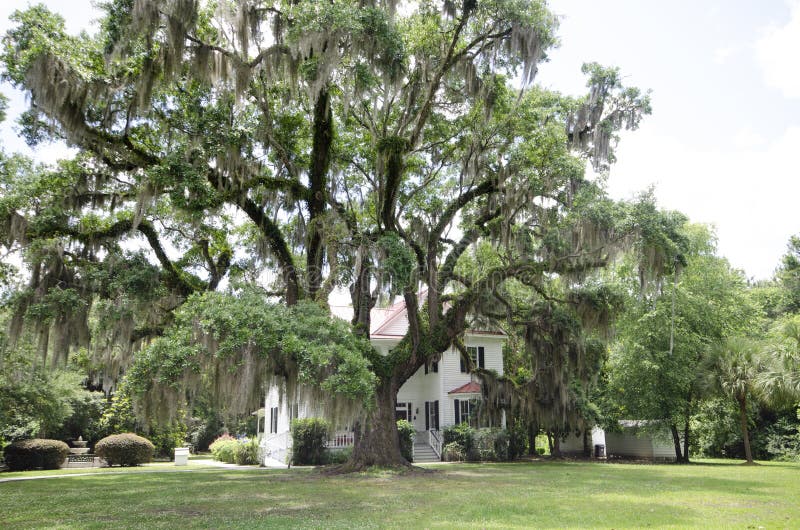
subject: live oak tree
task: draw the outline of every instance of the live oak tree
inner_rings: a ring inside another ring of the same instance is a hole
[[[589,95],[573,99],[531,85],[538,65],[555,41],[556,19],[541,2],[498,0],[453,2],[333,1],[220,2],[117,0],[102,4],[106,12],[98,35],[67,36],[61,19],[40,6],[13,15],[17,24],[5,37],[3,78],[28,92],[32,106],[22,120],[22,132],[31,143],[57,137],[81,150],[76,159],[11,178],[1,207],[6,245],[23,249],[31,283],[19,293],[13,337],[35,332],[42,355],[61,359],[68,348],[80,345],[94,350],[110,385],[124,368],[143,398],[142,409],[155,414],[172,411],[185,399],[207,389],[239,410],[256,405],[265,380],[284,380],[290,396],[313,396],[329,413],[355,423],[358,433],[350,467],[403,464],[393,415],[397,390],[412,374],[453,345],[466,355],[461,338],[472,319],[496,320],[514,285],[523,286],[528,329],[555,329],[559,311],[573,311],[598,324],[605,310],[579,295],[588,272],[605,266],[618,248],[631,242],[639,227],[628,207],[607,200],[600,185],[583,177],[587,159],[602,171],[612,160],[617,130],[636,127],[649,108],[648,96],[622,85],[618,70],[586,65]],[[402,295],[408,310],[409,330],[399,345],[384,357],[369,346],[370,311],[382,299]],[[329,295],[337,288],[348,289],[355,314],[349,327],[335,321],[326,312]]]

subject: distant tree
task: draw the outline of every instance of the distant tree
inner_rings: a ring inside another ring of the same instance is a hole
[[[784,311],[792,313],[796,313],[800,312],[800,234],[791,236],[787,245],[787,251],[781,259],[781,263],[776,273],[776,277],[784,292]]]
[[[740,337],[730,337],[717,345],[712,362],[714,381],[720,390],[735,401],[738,406],[740,425],[744,443],[745,457],[748,464],[753,464],[749,433],[747,407],[750,400],[764,399],[768,391],[760,377],[767,368],[767,359],[763,350],[763,345],[751,339]]]
[[[742,332],[754,323],[758,312],[748,297],[744,279],[740,272],[733,270],[725,259],[717,256],[714,235],[706,226],[683,224],[683,218],[678,218],[677,230],[683,235],[680,251],[681,267],[672,270],[654,290],[642,292],[631,287],[628,308],[617,323],[617,333],[608,368],[609,372],[605,393],[607,410],[611,418],[645,419],[663,421],[672,431],[677,461],[688,462],[691,439],[690,421],[698,403],[707,393],[707,359],[713,346],[726,337]],[[625,273],[624,265],[619,272]]]

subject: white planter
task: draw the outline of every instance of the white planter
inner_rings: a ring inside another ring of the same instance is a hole
[[[177,466],[187,465],[188,461],[189,453],[189,447],[176,447],[174,450],[174,457],[175,455],[174,464]]]

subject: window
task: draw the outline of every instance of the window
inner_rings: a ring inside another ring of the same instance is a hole
[[[434,373],[438,373],[438,362],[433,362],[429,365],[427,362],[424,367],[424,373],[427,374],[430,372]]]
[[[454,399],[454,413],[455,423],[458,424],[466,422],[475,427],[477,423],[476,413],[477,409],[477,400],[473,399],[469,400],[462,400]]]
[[[471,346],[466,348],[468,354],[471,358],[474,365],[479,368],[485,368],[485,350],[483,346],[473,347]],[[465,363],[463,357],[460,360],[460,369],[461,373],[467,373],[467,367]]]
[[[278,433],[278,407],[272,407],[270,410],[270,433]]]

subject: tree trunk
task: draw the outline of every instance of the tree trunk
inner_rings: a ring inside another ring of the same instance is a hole
[[[737,400],[739,404],[740,414],[740,421],[744,443],[745,455],[747,464],[754,464],[750,445],[747,414],[746,401],[746,397],[742,397]]]
[[[676,462],[680,463],[684,461],[684,458],[682,453],[679,433],[677,427],[675,423],[670,423],[670,429],[672,434],[675,452],[676,454]]]
[[[554,432],[553,435],[552,456],[560,458],[562,455],[560,447],[561,439],[561,434],[558,432]]]
[[[582,439],[583,437],[583,456],[586,458],[591,458],[592,454],[591,440],[589,435],[590,433],[589,429],[584,429]]]
[[[352,471],[364,469],[371,466],[390,467],[406,467],[410,465],[401,454],[395,414],[396,397],[397,389],[392,380],[382,379],[376,389],[374,409],[367,414],[363,425],[356,429],[354,447],[352,457],[342,468],[346,471]]]
[[[538,454],[536,450],[536,440],[538,433],[538,427],[532,422],[527,423],[528,431],[528,441],[529,445],[528,450],[528,454],[531,456],[535,456]]]
[[[688,407],[687,408],[687,415],[685,419],[683,434],[683,463],[690,463],[689,458],[690,427],[690,419]]]
[[[319,94],[314,110],[313,140],[310,171],[309,176],[309,196],[306,201],[309,213],[307,253],[307,265],[308,291],[311,299],[315,299],[322,282],[325,249],[323,243],[323,233],[321,217],[325,212],[327,201],[327,176],[330,164],[330,156],[333,139],[333,123],[329,99],[329,93],[326,86]]]

